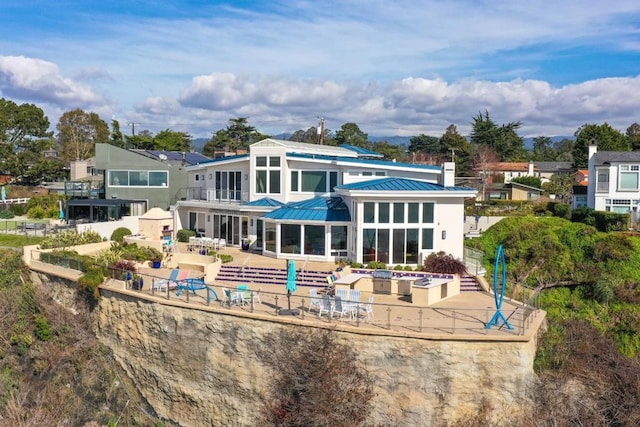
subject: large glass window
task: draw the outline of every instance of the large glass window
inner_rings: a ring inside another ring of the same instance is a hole
[[[389,247],[390,229],[378,229],[377,248],[376,260],[380,262],[389,263]]]
[[[419,221],[419,204],[417,203],[408,203],[408,223],[418,223]]]
[[[166,187],[168,184],[168,171],[132,171],[114,170],[109,172],[108,181],[110,186],[120,186],[143,187]]]
[[[129,185],[132,186],[148,186],[148,173],[145,171],[130,171],[129,174]]]
[[[302,192],[327,192],[326,188],[327,178],[325,171],[302,171]]]
[[[301,226],[297,224],[281,224],[280,228],[281,230],[281,247],[280,252],[284,253],[297,254],[301,254]]]
[[[259,167],[266,167],[267,165],[267,157],[265,156],[257,156],[256,159],[256,166]]]
[[[639,188],[639,165],[620,165],[620,169],[619,190],[624,191],[637,191]]]
[[[378,223],[389,223],[390,208],[390,204],[385,202],[381,203],[378,203]]]
[[[418,260],[418,229],[406,229],[406,257],[405,264],[417,264]]]
[[[370,262],[375,261],[376,257],[376,229],[363,229],[363,239],[362,243],[363,263],[366,264]]]
[[[276,252],[276,224],[271,222],[264,222],[264,247],[266,251]]]
[[[424,203],[423,204],[423,217],[422,222],[425,223],[430,224],[434,222],[434,203],[430,202],[426,202]]]
[[[393,264],[403,264],[405,261],[405,229],[393,229]]]
[[[293,192],[297,192],[299,187],[298,179],[299,173],[298,171],[291,171],[291,191]]]
[[[304,225],[304,239],[305,243],[304,248],[304,253],[308,255],[325,255],[325,227],[318,225]]]
[[[347,226],[331,226],[331,256],[347,256]]]
[[[269,165],[272,167],[280,167],[280,157],[278,156],[271,156],[273,157],[269,157]]]
[[[426,229],[422,229],[422,249],[432,249],[434,248],[433,244],[433,240],[434,230],[430,228]]]
[[[598,171],[597,174],[597,185],[596,190],[599,192],[607,192],[609,189],[609,175],[608,171]]]
[[[270,170],[269,173],[269,192],[273,194],[277,194],[280,193],[280,170]]]
[[[393,213],[393,222],[396,223],[403,223],[405,222],[404,215],[404,207],[405,207],[404,203],[394,203],[393,206],[394,206]]]
[[[256,173],[256,193],[266,193],[267,187],[267,171],[265,170],[257,170]]]
[[[168,185],[168,173],[165,171],[153,171],[149,172],[149,186],[159,186],[163,187]]]
[[[371,202],[365,202],[364,205],[364,223],[374,223],[375,221],[375,203]]]
[[[338,173],[334,171],[331,171],[329,174],[329,187],[328,191],[331,192],[333,192],[335,187],[338,185]]]

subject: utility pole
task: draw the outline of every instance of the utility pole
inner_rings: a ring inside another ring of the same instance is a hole
[[[454,162],[455,162],[455,148],[450,148],[451,154],[451,161]]]
[[[320,140],[320,145],[324,145],[324,118],[320,117],[318,117],[319,121],[319,125],[318,132],[320,137],[319,142]]]
[[[132,136],[136,135],[135,134],[135,125],[140,125],[140,123],[137,123],[131,122],[127,124],[130,125],[132,130],[131,133]]]

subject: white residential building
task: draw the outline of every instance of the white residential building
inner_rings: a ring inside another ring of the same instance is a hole
[[[608,151],[598,152],[595,140],[589,144],[588,155],[588,177],[587,206],[596,210],[620,213],[631,213],[633,218],[637,218],[640,201],[640,152],[620,151]]]
[[[187,196],[178,202],[176,208],[176,229],[184,228],[196,230],[208,237],[225,239],[228,245],[241,245],[244,241],[254,250],[262,250],[264,255],[287,259],[330,261],[345,259],[361,262],[380,261],[390,265],[403,264],[418,264],[427,253],[442,251],[463,259],[464,199],[476,197],[476,189],[454,186],[455,163],[445,163],[442,167],[394,162],[374,159],[377,154],[365,150],[309,144],[271,139],[266,139],[251,146],[248,154],[217,159],[187,168],[192,177]]]

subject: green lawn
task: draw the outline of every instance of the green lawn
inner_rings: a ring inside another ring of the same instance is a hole
[[[9,247],[21,247],[29,245],[39,244],[44,238],[35,236],[28,236],[17,234],[4,234],[0,233],[0,246]]]

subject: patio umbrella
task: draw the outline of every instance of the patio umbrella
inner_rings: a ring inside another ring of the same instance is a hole
[[[5,186],[2,186],[1,193],[1,195],[2,203],[6,203],[6,191]]]
[[[64,212],[62,202],[60,199],[59,204],[59,219],[64,220],[65,215]]]
[[[296,310],[291,310],[291,303],[290,301],[291,293],[296,291],[297,287],[296,286],[296,269],[294,260],[288,260],[287,268],[287,280],[286,284],[288,303],[288,309],[286,312],[281,310],[280,314],[296,315],[299,312]]]

